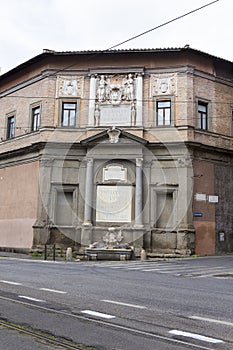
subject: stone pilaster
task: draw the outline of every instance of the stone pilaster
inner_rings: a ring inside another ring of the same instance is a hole
[[[93,159],[91,158],[87,158],[86,161],[86,175],[85,194],[85,198],[84,217],[84,221],[83,225],[87,226],[91,226],[92,224],[92,211],[93,191]]]
[[[136,126],[142,126],[142,107],[143,89],[142,74],[138,74],[137,76],[136,91]]]
[[[90,79],[90,87],[89,104],[89,109],[88,122],[88,126],[90,127],[94,127],[95,123],[95,109],[96,91],[96,78],[93,74]]]
[[[143,159],[141,158],[136,158],[136,180],[135,199],[135,226],[140,227],[142,227],[142,169]]]

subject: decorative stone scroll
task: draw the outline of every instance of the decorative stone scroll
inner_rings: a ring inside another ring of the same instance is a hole
[[[151,88],[151,96],[162,95],[176,95],[177,93],[177,75],[176,73],[174,74],[153,74],[152,73],[150,82]]]
[[[84,78],[80,76],[79,77],[75,76],[59,76],[57,80],[57,97],[81,97],[83,96],[83,92]]]

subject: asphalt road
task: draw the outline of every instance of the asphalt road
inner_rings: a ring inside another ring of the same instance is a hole
[[[12,259],[4,257],[0,258],[0,332],[1,339],[0,349],[8,350],[21,349],[70,349],[69,344],[75,349],[122,350],[147,350],[216,349],[233,350],[233,256],[224,256],[162,261],[90,262],[58,262]],[[28,330],[33,334],[25,335]],[[38,333],[43,337],[39,340]],[[16,329],[19,325],[21,331]]]

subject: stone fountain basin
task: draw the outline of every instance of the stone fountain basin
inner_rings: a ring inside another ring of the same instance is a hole
[[[88,260],[131,260],[133,257],[133,252],[132,248],[105,247],[101,248],[97,247],[95,248],[87,248],[85,251],[86,256]]]

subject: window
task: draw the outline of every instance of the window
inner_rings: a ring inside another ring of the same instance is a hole
[[[13,138],[14,137],[15,121],[15,117],[13,116],[9,116],[7,119],[7,131],[6,138],[9,139]]]
[[[31,130],[34,131],[38,130],[40,126],[40,115],[41,113],[40,108],[41,110],[40,106],[39,106],[32,108],[32,121]]]
[[[76,125],[76,119],[77,103],[75,102],[63,102],[62,105],[62,113],[61,122],[61,126],[65,126],[72,127]]]
[[[205,130],[209,129],[208,128],[208,103],[204,102],[202,102],[198,101],[198,115],[197,124],[198,128]]]
[[[171,95],[169,95],[165,97],[163,96],[155,96],[153,97],[154,103],[153,101],[154,107],[153,106],[154,112],[154,125],[160,127],[165,127],[174,126],[175,122],[175,113],[174,108],[175,100],[175,96]]]
[[[171,125],[171,101],[169,100],[164,100],[162,101],[157,101],[156,105],[157,123],[158,126],[166,126]]]

